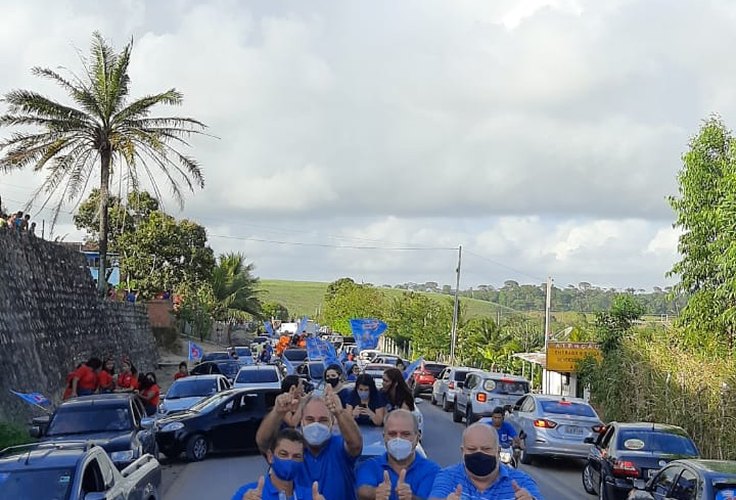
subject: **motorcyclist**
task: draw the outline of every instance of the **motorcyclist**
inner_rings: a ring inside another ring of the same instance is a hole
[[[505,421],[505,410],[500,406],[493,409],[490,419],[486,418],[481,419],[480,421],[490,425],[495,428],[498,434],[499,445],[504,448],[511,447],[521,449],[523,449],[523,442],[512,425]]]

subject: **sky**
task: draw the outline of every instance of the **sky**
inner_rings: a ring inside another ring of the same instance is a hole
[[[454,285],[459,245],[463,246],[461,286],[500,285],[507,279],[539,284],[550,275],[560,287],[585,281],[602,287],[649,289],[674,283],[665,275],[677,258],[678,233],[667,197],[677,194],[681,157],[703,120],[715,113],[731,125],[736,111],[735,2],[728,0],[447,0],[305,1],[84,0],[24,1],[0,0],[0,94],[16,88],[34,89],[63,100],[60,90],[29,73],[34,66],[80,70],[79,53],[87,52],[93,31],[98,30],[117,48],[134,39],[130,77],[133,97],[174,87],[184,93],[184,105],[173,112],[203,120],[212,136],[196,138],[190,151],[203,164],[206,187],[188,195],[183,210],[166,194],[163,205],[172,215],[194,219],[206,227],[215,253],[239,251],[253,261],[260,278],[329,281],[345,276],[376,284],[435,281]],[[42,181],[43,173],[19,172],[0,176],[0,195],[8,209],[22,208]],[[53,233],[71,242],[83,237],[70,220],[75,205],[68,204]],[[30,210],[35,219],[50,220],[51,213],[37,205]]]

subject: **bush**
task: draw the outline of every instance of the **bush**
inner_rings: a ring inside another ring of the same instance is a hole
[[[172,351],[176,350],[179,346],[179,336],[176,328],[172,327],[152,327],[154,337],[158,346],[167,350]]]
[[[34,439],[30,437],[26,428],[16,424],[8,422],[0,422],[0,450],[9,447],[28,443],[34,441]]]

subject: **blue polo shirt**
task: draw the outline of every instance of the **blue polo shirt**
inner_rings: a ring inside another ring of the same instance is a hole
[[[326,500],[355,500],[355,494],[355,464],[357,457],[351,457],[346,451],[343,436],[333,434],[316,456],[311,451],[309,447],[305,447],[304,458],[304,465],[298,483],[311,485],[316,480],[319,484],[319,490]]]
[[[512,446],[513,442],[513,438],[517,437],[517,433],[513,426],[509,422],[505,421],[502,423],[501,427],[497,428],[493,427],[492,419],[488,418],[484,418],[480,420],[480,421],[489,425],[495,429],[498,434],[499,444],[502,446],[508,447]]]
[[[444,468],[438,473],[431,490],[429,497],[443,499],[455,491],[458,484],[462,485],[462,500],[514,500],[515,495],[511,481],[516,481],[519,487],[524,488],[537,500],[544,500],[535,482],[530,476],[523,472],[501,464],[498,479],[487,489],[481,492],[474,486],[467,474],[463,462]]]
[[[262,492],[262,500],[279,500],[279,491],[271,480],[270,475],[266,475]],[[299,485],[295,483],[294,486],[294,495],[288,499],[291,500],[312,500],[311,484],[309,487]],[[232,500],[242,500],[245,494],[249,491],[257,488],[257,482],[251,482],[240,487],[235,493],[232,498]]]
[[[405,480],[412,490],[413,496],[420,499],[425,499],[429,498],[432,485],[440,468],[437,464],[416,453],[414,461],[408,467]],[[357,470],[357,480],[356,484],[358,489],[362,486],[376,487],[383,482],[384,471],[388,471],[392,486],[390,500],[399,500],[395,490],[399,475],[389,466],[387,454],[384,454],[369,460],[360,465]]]

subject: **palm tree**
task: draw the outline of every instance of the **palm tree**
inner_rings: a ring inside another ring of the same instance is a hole
[[[255,266],[251,263],[246,265],[246,257],[238,252],[220,255],[212,274],[211,285],[214,297],[213,318],[226,323],[228,344],[231,344],[231,326],[236,321],[262,317],[262,305],[258,295],[258,288],[259,279],[252,274]]]
[[[32,70],[34,75],[52,80],[68,93],[73,104],[66,105],[33,91],[15,90],[8,92],[2,100],[8,105],[8,112],[0,117],[0,126],[23,127],[8,139],[0,141],[0,150],[5,154],[0,159],[0,173],[30,167],[36,172],[45,170],[46,178],[30,200],[28,207],[42,194],[46,197],[42,209],[58,194],[52,223],[53,227],[64,202],[79,199],[99,167],[99,246],[100,258],[98,280],[98,288],[104,291],[108,241],[109,215],[109,185],[115,178],[129,190],[138,190],[142,176],[149,180],[157,198],[161,199],[159,188],[153,174],[154,169],[162,172],[179,204],[183,203],[181,181],[193,192],[195,186],[204,187],[204,179],[198,162],[180,151],[179,146],[189,146],[188,140],[192,134],[203,134],[204,124],[192,118],[171,116],[150,117],[152,109],[158,105],[180,105],[183,100],[182,94],[174,89],[128,101],[130,79],[127,72],[132,50],[132,40],[117,54],[100,33],[94,32],[89,59],[81,57],[84,73],[80,76],[70,72],[69,79],[50,69],[37,67]],[[37,130],[28,131],[29,125]]]

